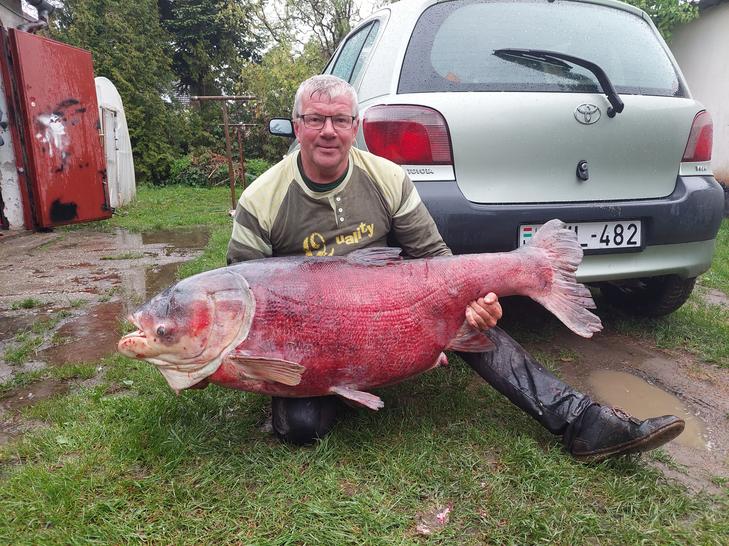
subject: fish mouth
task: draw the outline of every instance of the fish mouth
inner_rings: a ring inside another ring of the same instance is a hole
[[[146,338],[146,336],[143,331],[136,318],[134,315],[127,315],[127,321],[131,323],[136,329],[136,330],[128,333],[124,335],[121,339],[122,340],[129,338],[133,338],[137,337]]]
[[[133,358],[144,358],[148,356],[139,351],[143,347],[148,349],[149,347],[146,341],[146,336],[138,322],[133,315],[128,315],[127,320],[137,329],[126,334],[118,341],[117,350],[126,356]]]

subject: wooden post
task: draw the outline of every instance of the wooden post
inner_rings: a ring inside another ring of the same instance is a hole
[[[228,123],[227,103],[223,100],[222,105],[223,120],[226,150],[226,156],[228,165],[229,173],[231,197],[231,208],[233,211],[236,207],[235,188],[235,174],[233,168],[231,146]]]
[[[246,174],[244,153],[243,142],[243,135],[244,127],[241,125],[237,127],[237,132],[239,151],[239,159],[241,176],[242,186],[244,190],[246,187]]]
[[[230,141],[228,113],[226,100],[242,101],[255,100],[255,96],[236,96],[194,96],[190,98],[195,101],[212,100],[221,101],[222,106],[223,122],[226,147],[226,153],[230,180],[231,204],[233,211],[236,207],[235,188],[235,174],[233,168],[231,145]],[[245,189],[245,178],[242,185]],[[240,149],[242,155],[242,146]],[[239,143],[240,141],[240,133],[239,135]]]

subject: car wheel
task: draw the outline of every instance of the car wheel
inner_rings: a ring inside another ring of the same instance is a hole
[[[668,315],[683,305],[690,295],[694,287],[696,278],[685,279],[674,275],[645,278],[618,284],[614,283],[601,283],[600,288],[603,296],[609,303],[631,315],[647,317],[658,317]]]

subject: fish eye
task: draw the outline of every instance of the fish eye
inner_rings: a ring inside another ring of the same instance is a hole
[[[164,326],[163,325],[159,325],[156,331],[156,335],[159,337],[164,337],[166,334],[166,330]]]

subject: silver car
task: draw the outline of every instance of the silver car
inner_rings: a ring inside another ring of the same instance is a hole
[[[586,255],[577,275],[582,282],[598,284],[608,299],[632,313],[656,316],[672,312],[685,302],[694,287],[695,278],[710,267],[717,233],[723,216],[723,192],[711,173],[712,122],[710,116],[692,96],[673,56],[648,16],[636,7],[609,0],[405,0],[380,9],[355,28],[343,41],[325,70],[350,82],[358,90],[362,122],[356,145],[401,164],[412,178],[448,245],[457,253],[504,251],[523,245],[546,220],[559,217],[575,231]]]

